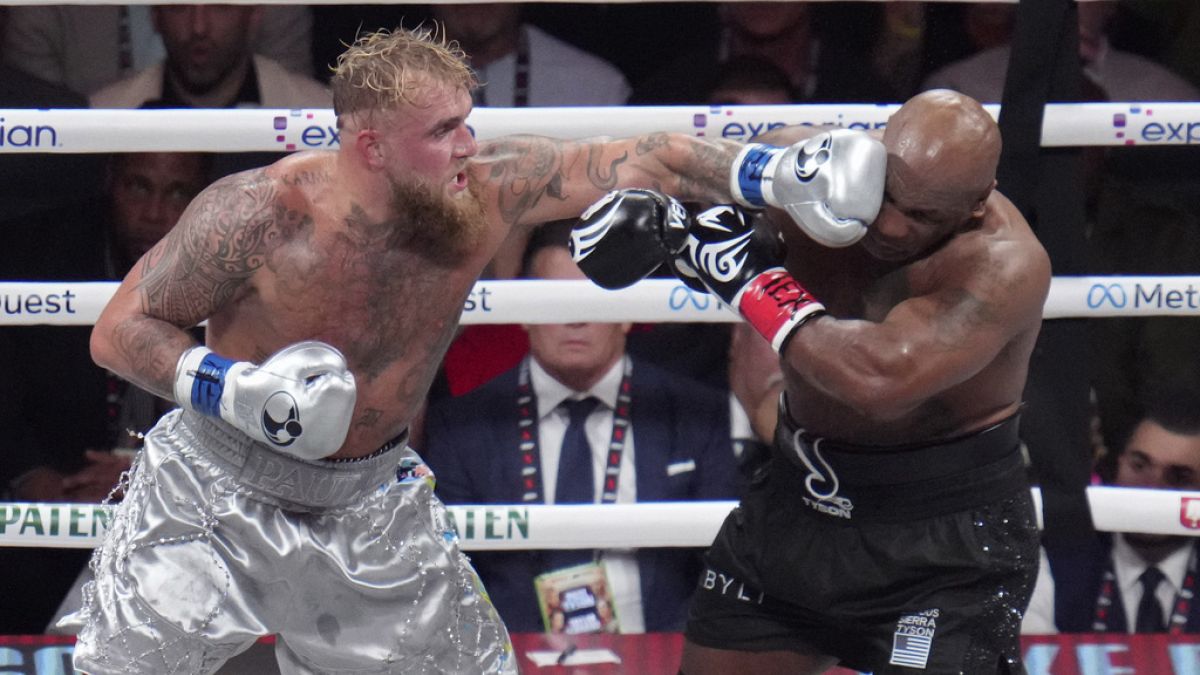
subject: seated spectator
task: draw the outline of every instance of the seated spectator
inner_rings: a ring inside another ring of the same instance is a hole
[[[660,369],[624,352],[626,324],[574,323],[527,326],[531,348],[530,358],[470,394],[432,404],[426,417],[425,457],[436,475],[438,495],[448,504],[509,503],[612,503],[735,499],[738,474],[731,449],[727,395]],[[687,604],[700,572],[698,549],[642,549],[638,550],[498,552],[473,554],[471,558],[508,629],[524,633],[544,629],[533,578],[582,564],[603,563],[621,632],[672,631],[683,629]],[[541,227],[530,241],[525,268],[527,277],[550,279],[585,279],[566,249],[571,223],[563,221]],[[531,439],[522,443],[522,430],[529,428]]]
[[[90,96],[103,87],[153,65],[164,57],[164,47],[152,24],[150,5],[56,5],[38,4],[13,7],[7,31],[0,31],[0,50],[9,64],[41,79],[66,88],[84,96]],[[262,8],[262,18],[251,42],[255,52],[275,60],[292,72],[308,76],[313,75],[311,8],[305,5],[273,5]]]
[[[126,78],[110,84],[90,96],[91,107],[99,108],[173,107],[198,108],[255,107],[284,108],[329,107],[332,100],[327,89],[311,77],[294,74],[272,59],[252,53],[252,39],[262,19],[262,7],[242,5],[157,5],[151,9],[155,29],[162,38],[166,53],[164,59]]]
[[[95,155],[73,155],[49,153],[0,153],[0,202],[3,206],[2,219],[19,218],[29,213],[58,206],[66,202],[95,196],[99,191],[99,181],[94,177],[101,173],[101,163]],[[88,102],[79,95],[13,67],[4,60],[4,46],[0,44],[0,109],[19,108],[84,108]],[[0,35],[4,30],[13,7],[0,6]],[[10,118],[9,124],[17,123]]]
[[[668,63],[638,84],[630,102],[641,104],[701,104],[714,88],[719,65],[736,57],[751,56],[771,62],[786,76],[796,102],[871,102],[891,99],[891,90],[874,74],[869,52],[856,43],[854,49],[848,49],[844,39],[824,40],[815,16],[823,3],[795,2],[725,2],[720,5],[721,38],[715,42],[705,42]]]
[[[1080,53],[1086,77],[1103,91],[1106,99],[1113,101],[1195,101],[1200,95],[1195,87],[1166,68],[1143,57],[1112,48],[1107,38],[1116,9],[1116,0],[1098,0],[1078,4]],[[965,59],[948,65],[930,75],[922,85],[922,89],[948,88],[957,90],[985,103],[999,103],[1003,92],[1011,45],[1005,44],[981,52]]]
[[[1200,538],[1138,533],[1098,533],[1089,546],[1047,551],[1021,631],[1028,634],[1101,632],[1128,633],[1161,633],[1178,628],[1188,633],[1200,633],[1200,604],[1194,597]],[[1189,490],[1200,490],[1200,396],[1195,392],[1160,390],[1150,397],[1118,457],[1114,485],[1126,487]],[[1187,511],[1181,517],[1192,518]]]
[[[1,389],[6,419],[0,482],[8,501],[99,502],[112,493],[145,431],[169,405],[97,367],[89,355],[90,326],[0,326],[0,359],[5,375]],[[104,197],[0,224],[6,234],[6,245],[0,253],[0,265],[6,279],[61,281],[119,280],[137,259],[174,225],[189,201],[209,182],[209,156],[201,153],[150,153],[112,156],[106,176]],[[0,593],[7,599],[0,614],[0,634],[43,633],[61,598],[86,562],[89,551],[2,548],[0,558],[8,571]]]
[[[771,62],[759,57],[742,56],[731,59],[719,65],[707,103],[718,105],[780,105],[790,103],[797,98],[785,74]]]
[[[481,4],[435,4],[432,9],[434,19],[443,23],[446,37],[459,42],[479,76],[481,86],[475,91],[476,105],[495,107],[614,105],[625,104],[631,90],[624,76],[617,68],[600,58],[558,39],[521,19],[522,7],[520,3],[485,3]]]

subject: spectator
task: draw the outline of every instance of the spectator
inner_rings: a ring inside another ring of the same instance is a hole
[[[1116,7],[1116,0],[1098,0],[1078,4],[1080,53],[1086,76],[1103,91],[1106,98],[1113,101],[1182,101],[1197,100],[1200,96],[1196,88],[1164,67],[1140,56],[1112,48],[1107,38]],[[924,90],[950,87],[985,103],[999,103],[1003,91],[1011,45],[1003,44],[946,66],[930,75],[921,86]]]
[[[252,41],[261,21],[263,8],[243,5],[161,5],[151,8],[154,27],[162,38],[166,53],[163,60],[99,90],[89,98],[93,108],[179,107],[198,108],[254,107],[283,108],[329,107],[332,101],[325,87],[312,78],[288,72],[279,62],[252,52]]]
[[[735,498],[737,473],[731,448],[727,397],[721,392],[659,370],[654,365],[624,353],[626,324],[573,323],[527,326],[532,354],[518,366],[468,395],[432,404],[426,420],[426,457],[437,478],[437,491],[446,503],[528,503],[673,501]],[[512,632],[538,631],[543,629],[533,579],[540,574],[598,560],[605,564],[621,632],[681,630],[699,569],[699,551],[677,549],[478,553],[471,558],[503,620]],[[543,225],[530,241],[525,269],[529,277],[554,279],[584,279],[567,250],[570,221]],[[572,401],[599,401],[585,417],[590,458],[573,463],[569,451],[574,433],[566,409]],[[534,422],[532,443],[521,445],[521,428]],[[568,480],[579,479],[582,493],[568,494]],[[606,473],[609,467],[620,469],[616,476]]]
[[[40,153],[5,153],[0,156],[0,203],[3,207],[0,219],[15,219],[36,211],[51,208],[67,201],[95,196],[99,191],[99,182],[94,177],[100,173],[100,165],[95,156]],[[6,64],[4,46],[0,44],[0,109],[27,108],[77,108],[86,106],[86,101],[76,94]],[[0,35],[4,32],[6,23],[15,7],[0,7]],[[7,126],[25,123],[9,115]],[[64,185],[72,186],[70,190],[63,190]]]
[[[1200,633],[1200,603],[1193,598],[1200,541],[1190,537],[1137,533],[1098,533],[1091,545],[1044,554],[1038,582],[1022,627],[1023,633],[1088,632],[1143,633],[1180,629],[1188,633]],[[1114,485],[1125,487],[1189,490],[1200,490],[1200,394],[1162,389],[1151,396],[1118,457]],[[1195,520],[1189,510],[1180,517]]]
[[[479,76],[481,86],[475,91],[478,106],[504,107],[595,105],[622,105],[630,95],[630,88],[623,74],[609,63],[550,35],[537,27],[522,21],[520,3],[484,3],[480,4],[439,4],[432,6],[433,17],[443,23],[447,37],[459,42]]]
[[[889,88],[874,75],[869,54],[859,43],[850,49],[846,40],[823,40],[816,15],[819,9],[809,2],[727,2],[720,5],[721,38],[714,43],[707,42],[673,60],[640,83],[631,99],[636,104],[700,104],[713,91],[719,65],[735,57],[750,56],[768,60],[784,73],[798,102],[871,102],[888,99],[891,95]]]
[[[0,33],[7,62],[21,70],[85,96],[90,96],[103,87],[153,65],[164,57],[163,42],[155,32],[151,17],[154,10],[148,5],[30,5],[12,8],[8,30]],[[307,76],[313,75],[311,9],[303,5],[271,5],[262,9],[262,19],[251,42],[256,53],[276,60],[291,72]]]
[[[0,329],[0,359],[6,376],[0,388],[6,416],[4,458],[0,465],[0,485],[5,487],[4,499],[20,501],[99,502],[111,493],[139,441],[137,433],[149,428],[167,404],[95,366],[89,355],[89,326],[7,326]],[[199,153],[114,155],[105,176],[105,197],[3,223],[7,243],[2,253],[5,278],[47,281],[121,279],[134,262],[174,225],[187,203],[208,181],[209,156]],[[0,634],[43,633],[58,603],[87,562],[88,551],[3,548],[0,557],[7,571],[2,590],[5,608],[0,614]]]
[[[788,104],[797,98],[786,75],[775,64],[760,57],[743,56],[731,58],[718,67],[707,103],[719,105],[773,105]]]

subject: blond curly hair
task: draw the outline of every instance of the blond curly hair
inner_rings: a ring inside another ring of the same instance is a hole
[[[335,114],[340,115],[371,110],[390,110],[402,105],[421,104],[420,94],[432,84],[443,84],[473,90],[478,84],[475,74],[466,63],[465,54],[456,42],[447,40],[436,28],[382,30],[361,36],[338,57],[331,81]]]

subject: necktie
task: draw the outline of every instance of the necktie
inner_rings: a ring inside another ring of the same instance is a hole
[[[1156,595],[1156,590],[1165,577],[1157,567],[1150,566],[1138,577],[1142,587],[1142,597],[1138,605],[1136,617],[1135,633],[1162,633],[1166,631],[1163,608]]]
[[[567,411],[569,421],[561,448],[556,483],[555,502],[560,504],[575,503],[594,503],[594,484],[592,464],[592,450],[587,438],[585,424],[588,417],[599,404],[599,400],[592,396],[581,400],[566,400],[559,406]]]

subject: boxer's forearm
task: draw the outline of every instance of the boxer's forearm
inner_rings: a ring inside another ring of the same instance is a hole
[[[670,135],[663,133],[638,138],[638,153],[653,152],[662,164],[663,173],[656,177],[663,191],[681,200],[709,203],[726,203],[731,201],[730,184],[730,173],[734,160],[743,144],[725,140],[712,140],[675,133]]]
[[[177,362],[183,352],[196,344],[190,334],[168,322],[145,315],[133,315],[113,324],[110,329],[94,331],[92,341],[92,355],[97,364],[113,372],[149,392],[172,401]]]

